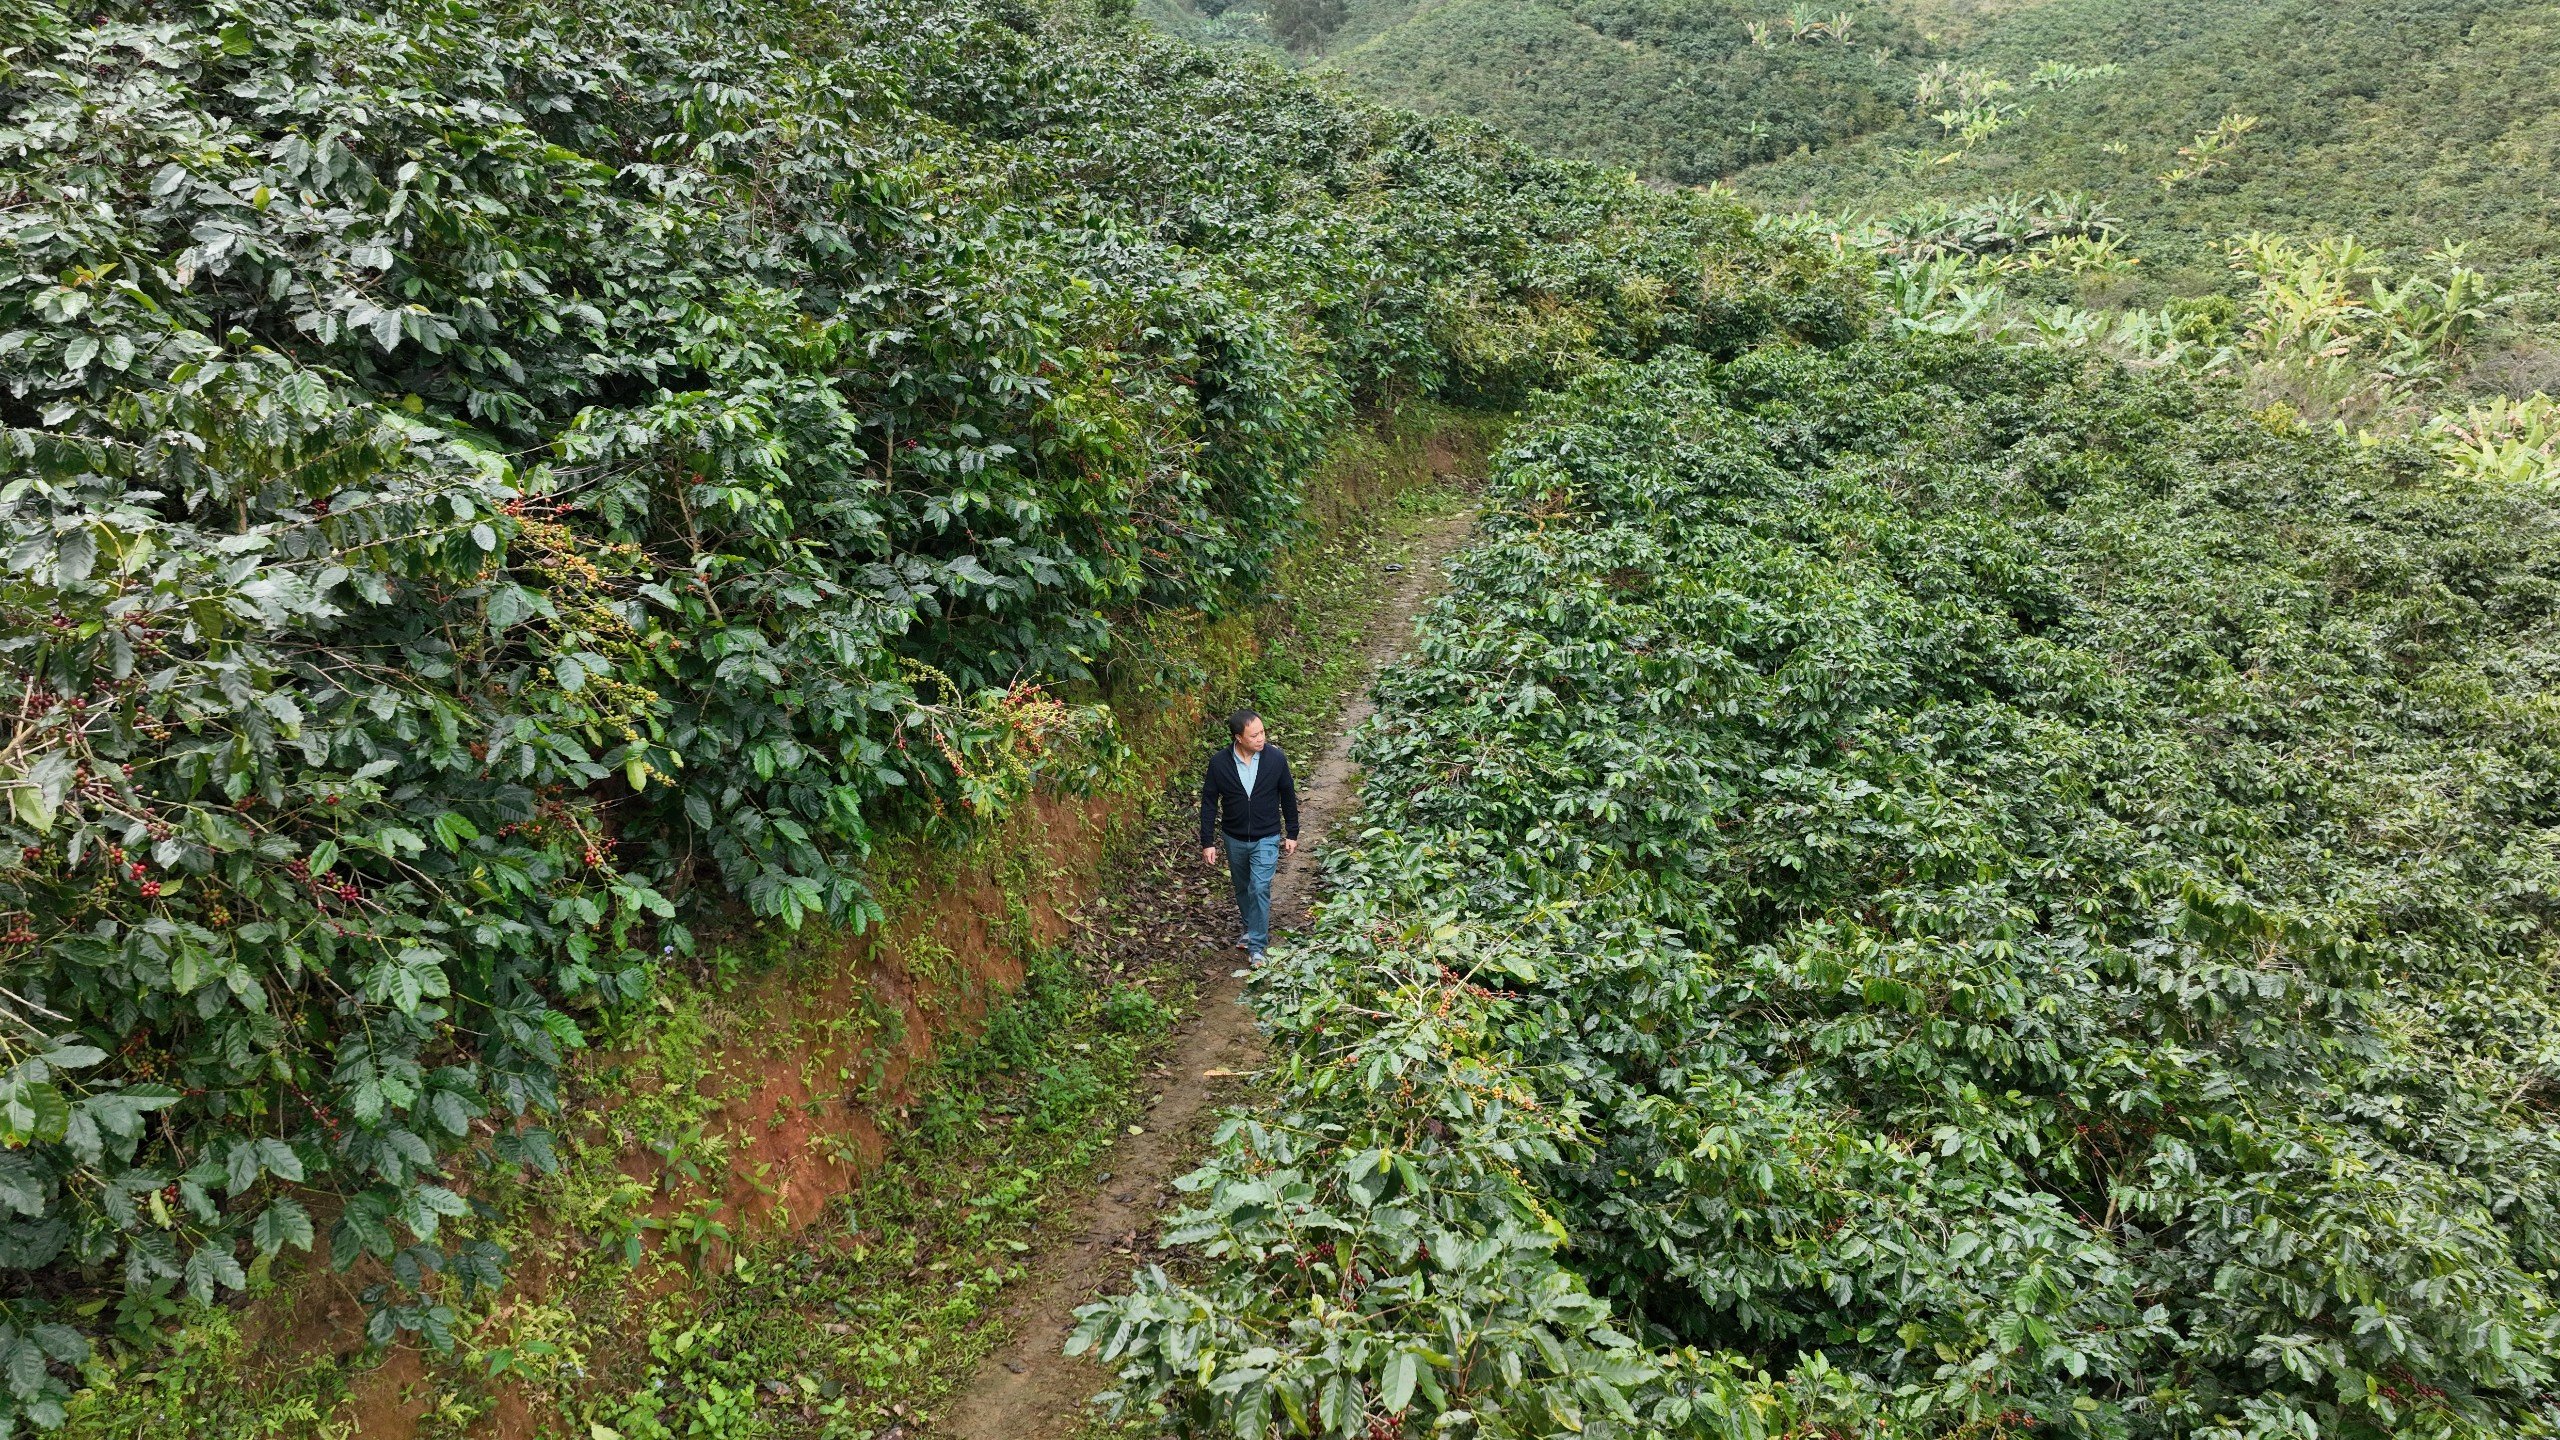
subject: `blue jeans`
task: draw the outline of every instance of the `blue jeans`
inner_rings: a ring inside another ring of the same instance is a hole
[[[1267,947],[1272,883],[1280,855],[1281,837],[1275,835],[1252,841],[1222,836],[1228,861],[1234,897],[1242,919],[1243,939],[1249,952],[1258,957]]]

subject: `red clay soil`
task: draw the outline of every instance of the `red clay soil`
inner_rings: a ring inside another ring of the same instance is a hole
[[[973,867],[921,884],[890,927],[847,940],[832,956],[824,983],[779,973],[759,982],[743,1006],[771,1022],[717,1041],[712,1084],[735,1080],[712,1126],[730,1141],[734,1163],[704,1183],[662,1194],[650,1208],[664,1218],[708,1197],[720,1199],[723,1223],[764,1234],[803,1226],[879,1161],[884,1140],[871,1115],[903,1104],[940,1049],[976,1033],[988,1009],[1023,979],[1017,942],[989,921],[1008,909],[1004,885],[989,868]],[[1057,943],[1101,882],[1106,832],[1129,799],[1038,797],[1000,850],[1030,849],[1043,873],[1030,904],[1035,941]],[[316,1266],[289,1300],[252,1309],[251,1351],[280,1373],[321,1352],[352,1356],[364,1349],[364,1311],[356,1293],[374,1277],[366,1267],[342,1276]],[[434,1385],[420,1355],[404,1344],[352,1380],[348,1396],[331,1419],[365,1440],[410,1440],[434,1402]],[[894,1036],[867,1036],[825,1053],[785,1041],[801,1017],[846,1014],[865,993],[903,1017]],[[547,1293],[548,1269],[539,1242],[520,1255],[509,1289],[517,1303],[537,1302]],[[531,1433],[521,1405],[502,1392],[496,1411],[473,1430],[499,1439]],[[848,1104],[853,1085],[836,1081],[840,1068],[863,1075],[876,1069],[879,1079],[864,1102]],[[930,976],[910,974],[900,957],[923,953],[946,957]],[[623,1166],[633,1176],[655,1176],[657,1157],[635,1148]],[[603,1056],[578,1068],[588,1073],[616,1058]]]
[[[1194,1014],[1183,1023],[1148,1125],[1116,1146],[1105,1181],[1039,1257],[1031,1276],[1018,1285],[1006,1318],[1014,1338],[986,1361],[967,1387],[950,1401],[930,1433],[948,1440],[1057,1440],[1076,1431],[1085,1401],[1111,1384],[1106,1369],[1062,1353],[1076,1307],[1124,1285],[1150,1248],[1160,1215],[1174,1200],[1171,1182],[1192,1167],[1218,1110],[1249,1098],[1250,1074],[1264,1056],[1257,1025],[1241,1003],[1240,952],[1221,947],[1222,935],[1201,958],[1213,973]],[[1354,804],[1356,772],[1348,753],[1353,732],[1372,711],[1366,677],[1409,643],[1414,617],[1441,580],[1441,559],[1464,538],[1470,517],[1461,514],[1421,536],[1398,592],[1371,632],[1361,680],[1331,743],[1302,789],[1302,851],[1282,864],[1274,886],[1275,927],[1302,924],[1318,869],[1313,855]],[[1114,901],[1125,914],[1147,898],[1143,893]]]

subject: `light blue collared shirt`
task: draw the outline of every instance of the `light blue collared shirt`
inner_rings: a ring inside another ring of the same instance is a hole
[[[1239,752],[1235,754],[1235,763],[1241,786],[1246,797],[1250,798],[1256,784],[1261,752],[1257,751],[1249,757]]]

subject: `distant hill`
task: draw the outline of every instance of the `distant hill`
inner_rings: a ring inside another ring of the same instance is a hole
[[[1354,88],[1403,107],[1483,118],[1550,154],[1628,167],[1659,181],[1694,184],[1726,179],[1762,206],[1885,215],[2015,193],[2085,192],[2121,222],[2141,268],[2115,299],[2146,302],[2229,289],[2228,241],[2254,229],[2309,237],[2352,232],[2400,264],[2450,240],[2508,287],[2560,292],[2560,56],[2560,7],[2543,0],[1915,0],[1843,6],[1716,0],[1348,0],[1335,28],[1298,58]],[[1162,22],[1198,37],[1272,46],[1265,16],[1298,0],[1247,0],[1207,15],[1218,0],[1145,0]],[[2526,388],[2560,388],[2560,359],[2538,350],[2510,380]],[[2560,322],[2560,304],[2540,298],[2518,312],[2540,331]]]
[[[1341,23],[1301,54],[1361,92],[1425,113],[1462,115],[1494,123],[1548,154],[1622,166],[1677,183],[1704,183],[1751,164],[1900,123],[1911,87],[1912,58],[1924,45],[1920,31],[1885,6],[1863,3],[1787,7],[1716,0],[1371,0],[1343,6]],[[1262,0],[1222,7],[1213,0],[1150,0],[1157,22],[1198,39],[1274,45],[1271,16],[1292,0]]]
[[[2167,288],[2191,290],[2217,285],[2227,237],[2254,229],[2309,235],[2348,231],[2404,257],[2446,241],[2472,242],[2474,260],[2516,284],[2560,283],[2560,6],[2502,0],[2054,0],[2002,16],[1950,62],[2018,85],[2002,99],[2020,108],[1969,149],[1923,117],[1745,172],[1740,188],[1764,204],[1890,211],[2004,191],[2085,190],[2104,197]],[[2046,93],[2028,83],[2038,64],[2119,65],[2119,72]],[[2257,122],[2189,179],[2198,137],[2235,114]]]

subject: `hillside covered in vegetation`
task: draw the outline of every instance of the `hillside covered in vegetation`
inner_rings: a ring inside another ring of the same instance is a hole
[[[524,1360],[466,1344],[515,1265],[492,1197],[557,1163],[572,1054],[691,982],[714,946],[878,922],[888,857],[980,838],[1036,790],[1069,795],[1121,762],[1123,708],[1176,668],[1158,637],[1266,597],[1318,463],[1354,420],[1416,401],[1530,415],[1501,457],[1481,531],[1367,734],[1361,837],[1336,848],[1321,915],[1256,981],[1275,1061],[1186,1188],[1167,1264],[1088,1312],[1076,1344],[1118,1365],[1136,1424],[1258,1436],[2508,1436],[2560,1430],[2554,656],[2560,565],[2547,405],[2394,439],[2303,422],[2378,415],[2453,372],[2493,308],[2450,258],[2371,305],[2328,282],[2349,260],[2266,241],[2256,297],[2099,321],[2032,288],[2123,272],[2106,200],[2070,196],[1861,233],[1536,152],[1476,123],[1350,100],[1265,54],[1205,50],[1132,22],[1130,5],[981,0],[32,3],[0,15],[0,694],[0,1435],[57,1427],[285,1267],[356,1268],[372,1343]],[[2176,100],[2137,70],[2220,31],[2107,29],[2085,1],[1769,13],[1724,5],[1272,5],[1193,19],[1301,27],[1351,75],[1475,86],[1562,152],[1599,117],[1700,178],[1803,147],[1842,195],[1899,134],[1957,135],[1947,177],[2022,143],[2031,116],[1943,47],[2035,67],[2056,167],[2136,93],[2174,133],[2280,51],[2195,50]],[[647,1369],[600,1409],[555,1346],[561,1421],[586,1440],[833,1434],[820,1375]],[[640,1255],[657,1216],[646,1176],[618,1217],[551,1216],[580,1255]],[[2244,186],[2273,105],[2163,193]],[[979,1066],[1028,1062],[1048,1011],[1000,1016]],[[1542,133],[1536,65],[1560,55],[1581,110]],[[2473,202],[2520,250],[2539,221],[2515,198]],[[2533,22],[2482,0],[2447,45]],[[645,1341],[711,1356],[717,1326]],[[2379,68],[2376,95],[2452,96]]]
[[[2560,142],[2545,96],[2560,86],[2560,38],[2550,6],[2518,0],[1898,0],[1882,5],[1364,3],[1335,5],[1321,45],[1299,46],[1305,62],[1356,90],[1423,111],[1484,118],[1537,147],[1679,184],[1729,183],[1768,209],[1927,228],[1994,203],[2016,206],[2059,197],[2089,206],[2130,263],[2049,295],[2109,307],[2242,292],[2251,281],[2230,266],[2232,243],[2255,232],[2308,242],[2353,235],[2381,265],[2406,268],[2449,245],[2517,302],[2508,336],[2481,359],[2480,388],[2518,395],[2560,387],[2551,337],[2560,268]],[[1185,34],[1271,46],[1272,6],[1230,5],[1216,15],[1153,0],[1148,13]]]
[[[2200,293],[2222,284],[2226,243],[2251,230],[2306,237],[2351,234],[2402,263],[2451,242],[2514,289],[2560,289],[2560,122],[2544,98],[2560,87],[2560,17],[2547,5],[2508,0],[2278,0],[2053,0],[2007,15],[1943,57],[1953,76],[1901,124],[1750,172],[1738,182],[1755,200],[1886,215],[2006,193],[2082,192],[2101,198],[2166,291]],[[2077,84],[2047,90],[2034,77],[2057,66],[2116,68]],[[2560,388],[2560,371],[2539,375],[2540,389]],[[2235,116],[2246,128],[2215,138]]]
[[[1325,68],[1361,92],[1423,112],[1462,115],[1490,122],[1545,153],[1590,160],[1681,183],[1706,183],[1749,164],[1842,141],[1901,121],[1917,36],[1884,6],[1857,4],[1823,11],[1815,33],[1784,41],[1788,23],[1749,3],[1501,3],[1497,0],[1421,6],[1362,40],[1347,34],[1328,52]]]
[[[1228,1127],[1168,1233],[1198,1262],[1088,1311],[1079,1342],[1121,1365],[1125,1387],[1212,1434],[2498,1436],[2552,1433],[2560,1128],[2550,1093],[2560,792],[2554,785],[2560,505],[2546,486],[2443,481],[2422,451],[2368,450],[2252,417],[2219,389],[2079,357],[1908,338],[1822,353],[1792,346],[1618,367],[1580,382],[1514,435],[1482,531],[1364,742],[1366,829],[1310,937],[1257,979],[1281,1095]]]

